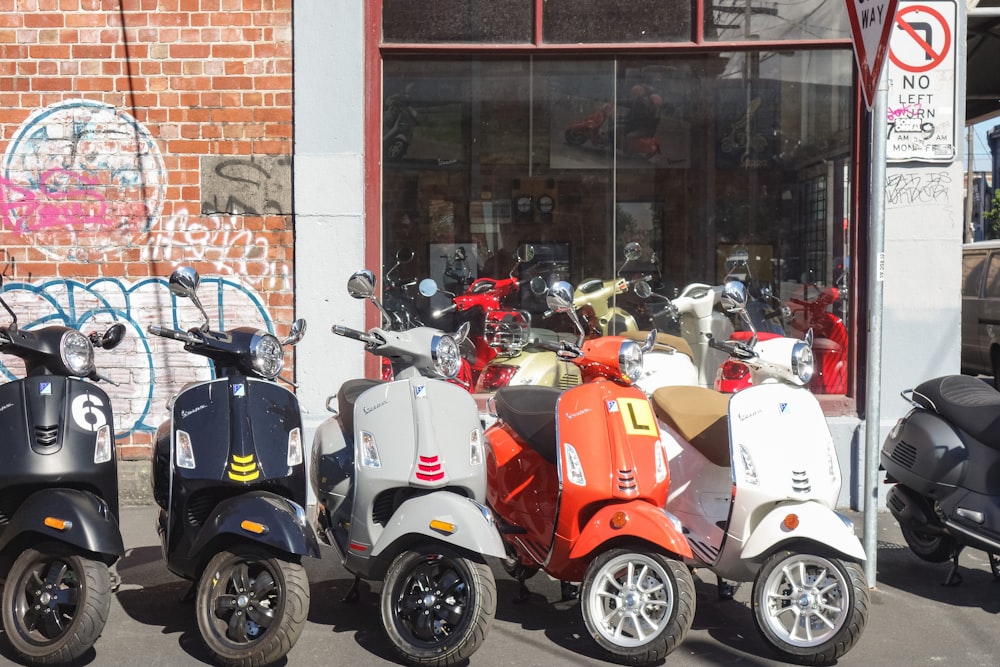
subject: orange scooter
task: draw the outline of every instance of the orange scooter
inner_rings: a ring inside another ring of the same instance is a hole
[[[578,366],[585,383],[570,389],[527,385],[500,388],[491,401],[498,421],[487,430],[487,498],[504,536],[508,555],[504,568],[521,583],[521,602],[529,597],[524,581],[541,569],[564,584],[564,597],[579,593],[584,622],[595,642],[617,660],[640,666],[660,660],[678,646],[692,625],[695,606],[693,577],[679,559],[692,557],[679,520],[664,510],[670,486],[667,457],[651,406],[643,392],[631,385],[642,370],[643,345],[616,335],[584,340],[583,328],[573,309],[572,287],[563,281],[551,286],[546,304],[555,311],[570,313],[580,333],[579,343],[535,341]]]

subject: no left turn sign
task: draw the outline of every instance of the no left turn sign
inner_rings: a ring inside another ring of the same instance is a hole
[[[943,15],[935,9],[927,5],[912,5],[898,10],[895,18],[896,30],[890,43],[889,59],[902,70],[913,73],[922,73],[933,69],[944,62],[950,52],[952,44],[951,28]]]

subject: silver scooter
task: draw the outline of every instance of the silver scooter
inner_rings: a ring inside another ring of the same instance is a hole
[[[457,375],[462,360],[458,349],[468,325],[455,336],[425,326],[395,332],[377,327],[364,332],[337,325],[334,333],[363,342],[370,353],[392,359],[396,380],[349,379],[327,405],[334,415],[319,426],[312,448],[311,483],[317,498],[314,519],[318,534],[337,550],[346,568],[357,577],[347,600],[356,600],[359,579],[382,580],[381,615],[388,638],[404,659],[413,664],[442,666],[468,659],[484,641],[495,614],[497,585],[484,557],[504,558],[506,549],[486,503],[485,443],[475,400],[465,388],[446,380]],[[374,296],[375,278],[371,271],[360,271],[351,277],[347,286],[352,297],[371,300],[382,312],[382,306]]]

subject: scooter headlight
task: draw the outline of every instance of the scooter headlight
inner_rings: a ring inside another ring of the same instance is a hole
[[[812,377],[814,372],[814,355],[811,346],[803,341],[799,341],[793,345],[791,359],[791,367],[793,372],[800,382],[804,385],[808,384]]]
[[[301,429],[297,427],[290,431],[288,438],[287,465],[291,467],[302,464],[304,459],[301,438]]]
[[[78,331],[70,330],[63,334],[60,343],[60,354],[62,363],[74,376],[85,377],[94,371],[94,351],[93,346],[88,337]]]
[[[642,372],[643,362],[643,352],[641,347],[636,341],[626,340],[622,344],[619,350],[619,366],[624,380],[631,382],[638,380]]]
[[[251,361],[254,371],[266,379],[273,379],[279,375],[283,368],[284,362],[284,353],[280,343],[276,337],[265,332],[257,331],[251,339],[250,347]]]
[[[448,379],[456,378],[460,369],[461,357],[459,345],[455,339],[451,336],[446,334],[442,334],[433,336],[431,344],[431,352],[437,372]]]

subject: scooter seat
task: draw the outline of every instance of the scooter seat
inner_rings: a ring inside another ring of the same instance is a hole
[[[1000,451],[1000,392],[982,380],[966,375],[949,375],[928,380],[917,386],[913,392],[913,399],[922,406],[938,413],[946,420],[966,432],[980,442]]]
[[[342,426],[350,438],[354,438],[354,406],[361,394],[373,387],[384,382],[380,380],[363,378],[345,381],[337,394],[338,406]]]
[[[728,419],[728,406],[730,395],[706,388],[694,386],[666,386],[655,390],[651,397],[655,413],[665,423],[674,429],[689,443],[715,465],[725,467],[731,466]]]
[[[563,390],[559,388],[527,385],[501,388],[496,392],[494,401],[497,416],[512,429],[544,459],[554,465],[557,461],[556,414],[557,402]]]
[[[685,354],[693,361],[694,357],[693,351],[689,343],[682,337],[657,331],[657,333],[654,343],[653,351],[679,352]],[[646,331],[627,331],[616,334],[639,342],[645,342],[649,334],[648,330]]]

